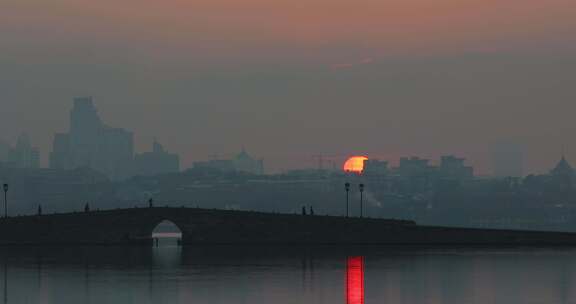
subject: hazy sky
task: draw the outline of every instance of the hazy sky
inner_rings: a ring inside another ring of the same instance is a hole
[[[155,136],[170,150],[180,153],[185,167],[216,152],[230,154],[244,145],[253,154],[264,158],[269,169],[280,169],[313,165],[312,154],[338,155],[360,154],[393,160],[404,154],[434,157],[451,152],[468,158],[484,173],[490,172],[490,152],[495,141],[514,141],[526,147],[526,170],[543,171],[557,161],[562,144],[576,165],[576,17],[575,0],[209,0],[0,0],[0,138],[13,141],[19,133],[26,130],[42,151],[45,164],[54,133],[68,130],[68,115],[74,95],[93,95],[103,119],[110,125],[134,130],[138,150],[147,149]]]

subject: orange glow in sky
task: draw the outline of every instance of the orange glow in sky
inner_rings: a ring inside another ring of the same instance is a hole
[[[367,157],[363,156],[353,156],[348,158],[344,164],[343,169],[344,171],[349,172],[360,173],[363,171],[364,167],[364,161],[369,159]]]

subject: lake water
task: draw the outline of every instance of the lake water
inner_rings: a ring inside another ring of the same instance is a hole
[[[426,303],[531,304],[576,303],[576,249],[494,249],[358,248],[354,249],[254,248],[223,247],[209,248],[178,247],[174,238],[161,240],[158,248],[0,248],[1,290],[3,303],[127,303],[271,303],[275,304],[296,303],[384,303],[421,304]]]

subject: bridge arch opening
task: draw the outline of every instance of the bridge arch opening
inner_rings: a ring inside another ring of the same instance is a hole
[[[152,231],[151,237],[153,238],[155,246],[175,246],[179,244],[182,238],[182,232],[180,228],[173,222],[169,220],[163,220],[155,226],[155,227]]]

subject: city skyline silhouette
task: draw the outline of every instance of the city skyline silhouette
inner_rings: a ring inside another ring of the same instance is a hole
[[[541,170],[531,169],[525,158],[531,153],[526,150],[526,145],[516,141],[510,141],[500,140],[489,147],[475,159],[463,158],[475,168],[475,174],[495,176],[520,176],[545,172],[557,161],[558,157],[568,157],[569,153],[564,143],[553,160],[547,160],[548,166]],[[371,153],[360,152],[324,153],[315,154],[311,153],[305,153],[303,147],[298,153],[284,159],[292,162],[293,166],[283,167],[278,167],[277,159],[270,157],[272,161],[267,162],[267,173],[275,173],[294,169],[313,168],[343,168],[347,159],[356,155],[378,160],[384,160],[392,164],[396,164],[404,157],[421,157],[431,159],[433,164],[439,165],[439,159],[446,155],[453,155],[454,151],[447,151],[437,154],[420,151],[406,152],[406,154],[392,155],[378,151]],[[12,156],[18,161],[26,164],[22,166],[63,168],[67,166],[60,165],[54,166],[53,152],[63,148],[58,147],[58,143],[62,142],[65,132],[55,132],[52,142],[47,151],[40,149],[32,143],[30,134],[24,131],[18,135],[13,144],[9,141],[0,139],[0,160],[8,161],[10,149],[16,150],[20,149],[31,155],[20,155]],[[111,130],[105,132],[125,132],[125,135],[118,135],[130,141],[125,143],[131,147],[125,147],[125,163],[126,157],[137,158],[141,155],[149,160],[154,154],[148,151],[165,153],[165,149],[161,142],[169,142],[174,139],[170,137],[159,141],[157,137],[153,137],[151,143],[141,149],[137,149],[139,135],[138,131],[107,127],[106,118],[102,118],[96,102],[92,96],[74,97],[70,110],[72,114],[75,110],[78,102],[88,102],[90,110],[75,120],[85,124],[91,120],[91,115],[95,115],[93,119],[97,120],[103,130]],[[244,154],[246,145],[242,144],[240,149],[228,151],[215,151],[201,158],[187,159],[188,163],[180,164],[179,154],[165,154],[176,159],[172,160],[172,171],[193,167],[195,163],[202,161],[233,158],[239,150]],[[478,158],[484,160],[484,166],[478,166]],[[72,129],[74,124],[72,119],[67,128]],[[93,147],[93,153],[100,153],[97,148]],[[261,161],[271,155],[261,156]],[[461,152],[458,156],[466,155],[469,153]],[[300,158],[301,163],[294,163]],[[359,151],[351,148],[350,151]],[[91,110],[95,114],[89,114]],[[186,153],[182,158],[186,159]],[[99,170],[103,173],[107,170]]]

